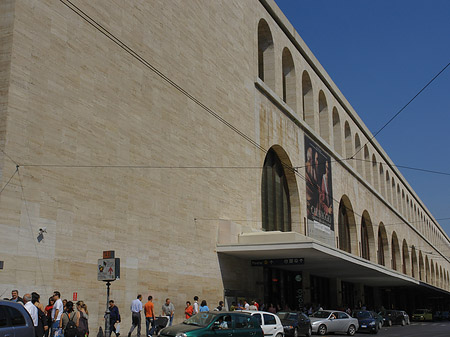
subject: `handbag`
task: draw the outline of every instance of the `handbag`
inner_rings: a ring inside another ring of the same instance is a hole
[[[117,323],[116,328],[115,326],[116,334],[118,334],[120,333],[120,323]]]

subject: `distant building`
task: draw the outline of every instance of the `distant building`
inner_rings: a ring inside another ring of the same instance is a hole
[[[365,305],[369,308],[392,307],[412,310],[417,307],[440,309],[449,304],[450,241],[448,236],[389,158],[275,3],[271,0],[181,1],[5,1],[0,6],[0,111],[1,187],[9,183],[0,195],[0,250],[5,269],[0,270],[0,288],[39,292],[44,300],[56,289],[69,300],[74,293],[88,304],[92,327],[103,324],[106,286],[97,280],[97,261],[105,250],[113,250],[121,260],[121,279],[111,285],[112,296],[121,310],[124,325],[130,323],[128,306],[138,293],[153,295],[156,308],[169,296],[176,308],[175,321],[181,321],[184,302],[196,295],[212,304],[225,297],[226,303],[244,298],[293,308],[319,303],[325,308]],[[47,230],[37,239],[40,227]]]

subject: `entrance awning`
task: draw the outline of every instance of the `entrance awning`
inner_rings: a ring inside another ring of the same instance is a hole
[[[338,278],[344,281],[379,287],[410,286],[419,285],[421,282],[409,276],[329,246],[310,238],[294,232],[258,232],[239,235],[238,243],[230,244],[218,244],[216,248],[218,253],[225,254],[248,260],[254,260],[297,258],[304,258],[304,265],[278,265],[274,267],[293,271],[306,271],[313,275],[329,278]]]

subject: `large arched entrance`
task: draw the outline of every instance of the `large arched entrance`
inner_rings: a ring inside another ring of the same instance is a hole
[[[406,240],[404,238],[402,245],[402,272],[407,275],[410,275],[410,259],[408,247]]]
[[[399,245],[397,235],[395,231],[394,231],[392,235],[391,244],[391,252],[392,264],[391,262],[392,269],[396,270],[400,270],[400,266],[401,258]]]
[[[345,194],[341,199],[339,205],[338,223],[339,247],[342,250],[353,254],[357,254],[357,236],[356,225],[353,210],[353,208],[349,199]]]
[[[419,249],[419,280],[421,281],[425,281],[425,272],[424,263],[422,253]]]
[[[387,260],[389,250],[388,245],[388,240],[386,230],[383,223],[380,223],[378,230],[378,241],[377,260],[378,264],[385,266],[386,266],[386,258]]]
[[[415,246],[412,246],[411,251],[411,276],[415,278],[418,278],[418,263],[416,251]]]
[[[375,259],[374,252],[374,238],[373,229],[370,217],[367,211],[364,211],[362,215],[361,224],[361,257],[367,260],[371,260],[371,257]]]
[[[300,222],[299,199],[295,175],[290,161],[285,151],[279,146],[273,146],[266,154],[262,176],[262,185],[261,189],[262,199],[262,228],[266,231],[291,231],[293,218],[299,226]],[[301,228],[296,228],[299,232]]]

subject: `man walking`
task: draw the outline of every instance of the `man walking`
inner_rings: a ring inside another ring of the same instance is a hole
[[[174,313],[174,306],[171,302],[169,298],[167,298],[165,303],[163,304],[162,309],[162,315],[169,316],[169,326],[172,326],[173,317]]]
[[[12,290],[12,294],[11,292],[12,298],[11,297],[10,301],[15,302],[22,302],[23,304],[23,300],[20,296],[19,298],[19,294],[18,290]]]
[[[141,333],[141,314],[142,308],[143,310],[141,299],[142,301],[142,295],[138,294],[137,299],[133,300],[130,308],[132,313],[132,325],[128,334],[128,337],[130,337],[132,333],[136,326],[137,326],[137,336],[140,337]]]
[[[117,332],[115,324],[117,324],[121,321],[118,307],[115,305],[114,300],[110,300],[109,302],[110,318],[110,330],[116,334],[116,337],[118,337],[120,336],[120,332],[121,331]]]
[[[53,299],[55,300],[52,310],[51,319],[52,317],[52,336],[53,336],[56,330],[59,329],[60,321],[64,309],[62,301],[60,298],[60,292],[58,291],[54,291]]]
[[[197,314],[198,312],[199,314],[199,307],[198,300],[198,296],[194,296],[193,311],[193,315]]]
[[[152,296],[148,296],[148,301],[144,306],[144,311],[146,319],[146,336],[150,336],[153,334],[154,330],[154,321],[155,317],[154,312],[154,305],[152,302]],[[151,324],[151,329],[149,333],[149,328]]]

